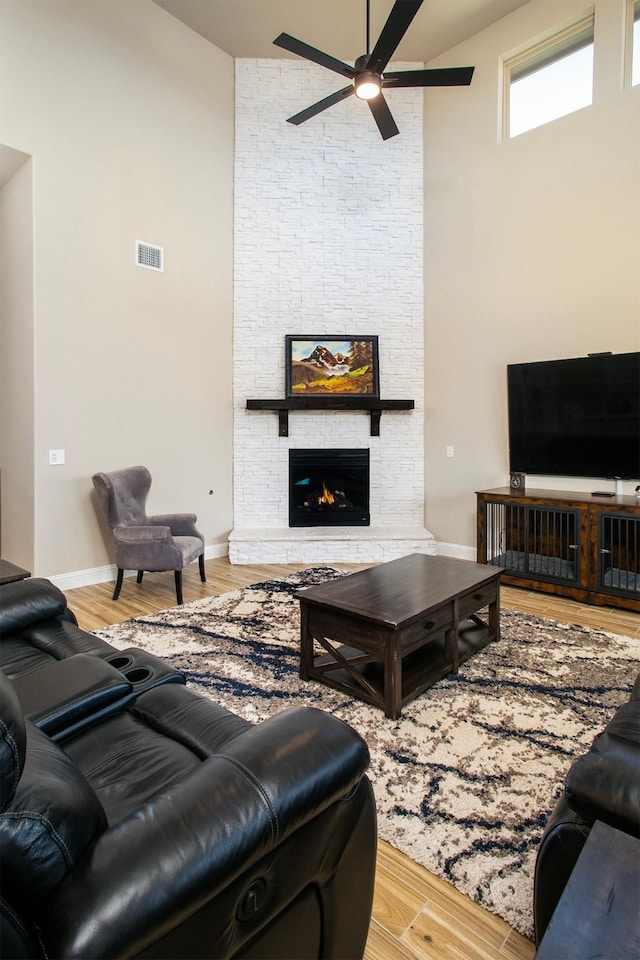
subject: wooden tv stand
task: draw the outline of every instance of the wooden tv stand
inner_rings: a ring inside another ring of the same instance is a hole
[[[525,490],[517,493],[505,487],[477,492],[477,561],[505,568],[500,582],[569,597],[581,602],[622,608],[640,612],[640,500],[632,496],[594,497],[587,493],[564,491]]]

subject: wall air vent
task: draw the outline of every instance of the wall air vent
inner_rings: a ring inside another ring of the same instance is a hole
[[[163,248],[139,241],[136,241],[136,265],[160,272],[163,272],[164,266]]]

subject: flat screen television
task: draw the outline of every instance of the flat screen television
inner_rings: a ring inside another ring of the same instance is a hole
[[[510,471],[547,476],[598,478],[640,479],[640,352],[620,354],[600,354],[578,358],[507,365],[508,392],[509,454]]]

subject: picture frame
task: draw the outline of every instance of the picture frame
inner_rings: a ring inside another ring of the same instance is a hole
[[[379,380],[378,337],[369,335],[285,335],[285,384],[286,398],[324,397],[328,398],[363,397],[380,398]]]

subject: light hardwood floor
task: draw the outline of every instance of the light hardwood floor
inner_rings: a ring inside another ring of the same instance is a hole
[[[535,946],[501,919],[485,910],[381,840],[378,849],[374,906],[365,960],[532,960]],[[111,601],[113,584],[109,583],[73,589],[66,592],[69,605],[77,615],[81,627],[90,631],[175,605],[173,575],[168,574],[146,574],[140,586],[134,578],[126,578],[118,602]],[[502,607],[606,631],[640,638],[640,616],[632,612],[583,605],[570,600],[504,586],[501,591]],[[191,565],[184,573],[184,598],[187,602],[300,570],[309,565],[232,565],[225,558],[206,561],[207,584],[200,583],[196,564]],[[351,573],[363,565],[333,564]]]

